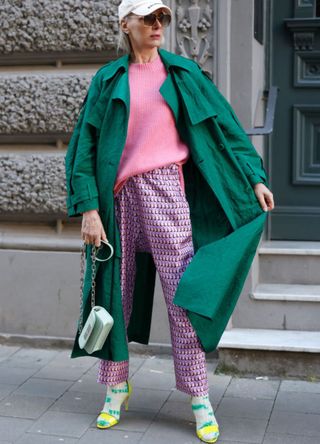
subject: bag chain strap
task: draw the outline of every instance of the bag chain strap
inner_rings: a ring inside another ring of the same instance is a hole
[[[84,279],[85,257],[85,248],[86,244],[84,241],[81,248],[80,278],[80,312],[79,325],[78,330],[79,328],[79,334],[81,334],[83,326],[83,293]],[[95,290],[96,284],[95,280],[96,262],[96,255],[100,248],[102,248],[102,243],[98,248],[93,244],[91,249],[92,267],[91,290],[91,307],[93,308],[95,304]]]

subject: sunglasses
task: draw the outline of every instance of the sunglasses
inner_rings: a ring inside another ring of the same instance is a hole
[[[140,20],[143,20],[144,25],[147,26],[153,26],[158,18],[160,24],[164,27],[168,26],[171,22],[171,16],[170,14],[166,14],[161,12],[157,15],[153,13],[143,16],[139,16],[132,14],[128,15],[132,17],[136,17]]]

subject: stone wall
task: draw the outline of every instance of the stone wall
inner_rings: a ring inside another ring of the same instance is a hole
[[[116,52],[118,26],[117,19],[118,0],[111,1],[59,0],[38,0],[20,1],[6,0],[0,4],[0,24],[1,28],[0,45],[0,168],[2,172],[0,188],[0,220],[14,220],[16,215],[20,221],[22,214],[27,214],[32,221],[32,213],[37,221],[39,213],[45,215],[52,222],[58,218],[67,221],[65,204],[66,192],[62,152],[64,154],[79,112],[81,103],[84,98],[92,76],[97,69],[107,62],[122,55]],[[213,2],[198,2],[180,1],[169,5],[174,12],[172,24],[166,31],[165,48],[196,60],[213,76]]]
[[[113,50],[115,45],[115,34],[118,28],[117,19],[117,9],[119,1],[73,0],[31,0],[27,1],[3,0],[0,4],[1,30],[0,43],[0,54],[5,55],[15,55],[28,52],[31,56],[36,53],[79,51],[83,52],[92,51]]]

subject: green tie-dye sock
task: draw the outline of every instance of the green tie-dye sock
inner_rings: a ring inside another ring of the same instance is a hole
[[[103,411],[112,415],[119,420],[120,416],[120,411],[121,405],[127,396],[128,392],[128,388],[126,380],[125,381],[118,384],[110,386],[107,386],[107,392],[103,409]]]
[[[199,429],[205,426],[210,425],[218,425],[213,410],[212,406],[209,399],[209,395],[205,395],[203,396],[192,396],[191,399],[192,410],[195,416],[196,420],[196,428]],[[213,439],[218,433],[209,433],[211,434],[206,434],[205,439]]]

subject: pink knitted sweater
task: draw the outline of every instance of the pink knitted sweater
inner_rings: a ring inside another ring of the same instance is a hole
[[[114,195],[117,194],[130,176],[173,163],[179,164],[180,180],[183,191],[184,187],[182,164],[186,162],[189,156],[189,148],[180,138],[176,128],[173,112],[158,90],[168,75],[158,52],[157,58],[150,62],[144,63],[129,63],[130,110],[127,137],[118,168],[114,189]]]

